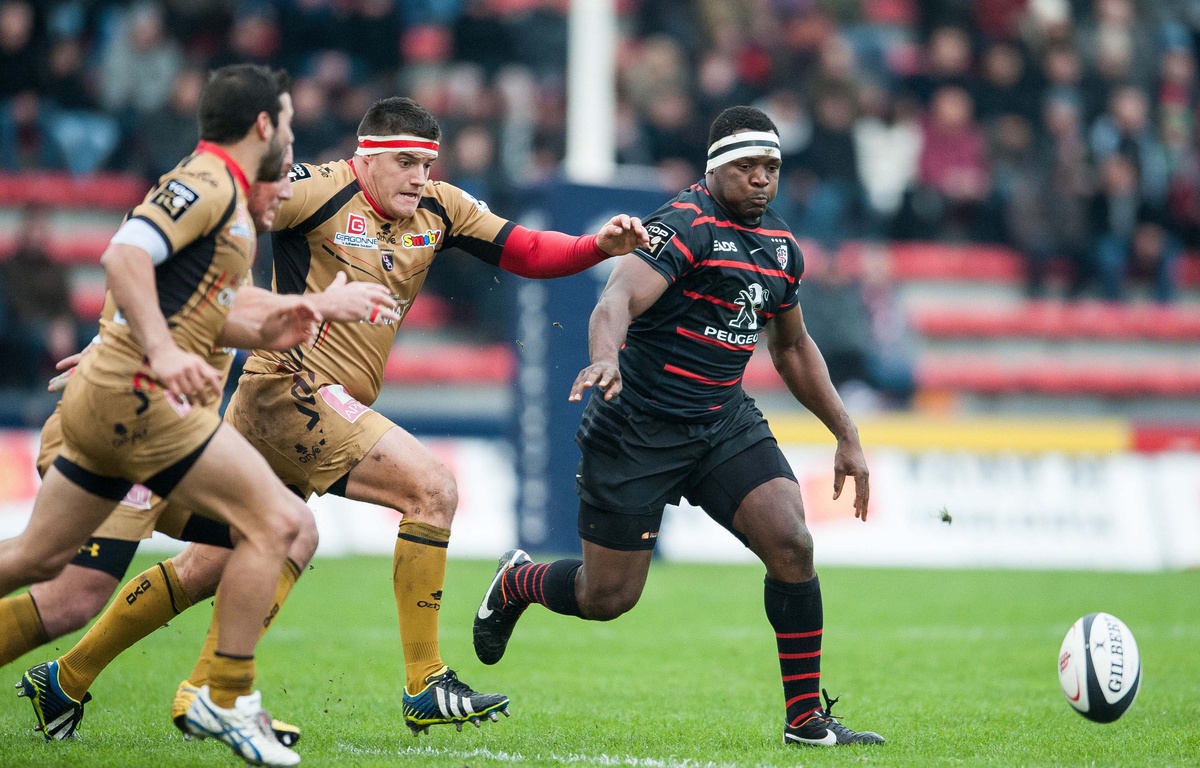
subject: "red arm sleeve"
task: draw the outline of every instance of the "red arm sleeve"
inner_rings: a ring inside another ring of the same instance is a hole
[[[608,254],[597,247],[597,235],[572,236],[552,231],[536,231],[517,225],[507,237],[498,264],[500,268],[523,277],[539,279],[567,276],[581,272],[608,258]]]

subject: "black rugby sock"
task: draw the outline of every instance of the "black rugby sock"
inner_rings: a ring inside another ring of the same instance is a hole
[[[575,595],[575,580],[583,561],[576,559],[566,559],[548,563],[529,563],[514,567],[505,574],[502,584],[507,598],[523,605],[538,603],[559,614],[582,617]]]
[[[767,577],[765,581],[765,605],[767,617],[775,631],[784,693],[787,723],[796,726],[820,707],[820,661],[823,626],[823,612],[819,580],[815,575],[810,581],[799,583],[786,583]]]

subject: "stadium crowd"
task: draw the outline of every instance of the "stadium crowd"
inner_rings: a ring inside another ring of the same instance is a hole
[[[653,168],[664,192],[686,186],[701,175],[706,126],[721,108],[744,103],[761,106],[778,124],[785,157],[777,209],[814,246],[810,258],[836,257],[845,239],[1006,243],[1026,254],[1030,295],[1044,294],[1053,261],[1065,263],[1069,294],[1122,300],[1131,277],[1148,281],[1158,302],[1176,298],[1179,260],[1200,242],[1200,143],[1197,132],[1200,2],[1193,0],[728,0],[620,0],[618,150],[620,163]],[[358,118],[378,96],[404,92],[430,108],[441,120],[447,142],[435,172],[504,211],[513,185],[533,183],[557,175],[564,151],[567,0],[158,0],[1,0],[0,5],[0,172],[51,167],[82,175],[106,168],[156,178],[192,147],[197,98],[207,69],[239,60],[286,67],[294,75],[296,157],[310,162],[349,157]],[[430,289],[445,293],[474,280],[477,266],[461,260],[431,274]],[[873,299],[871,283],[856,275],[860,303],[874,309],[868,325],[880,326],[890,302]]]

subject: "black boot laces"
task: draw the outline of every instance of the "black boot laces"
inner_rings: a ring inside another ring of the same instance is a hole
[[[459,680],[454,670],[447,669],[437,684],[448,692],[456,694],[463,697],[469,697],[479,695],[472,689],[466,684]]]

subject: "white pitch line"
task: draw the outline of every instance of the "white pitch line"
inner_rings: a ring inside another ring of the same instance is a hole
[[[526,755],[522,753],[478,748],[469,750],[455,749],[440,749],[432,747],[413,747],[396,750],[366,749],[346,744],[341,750],[360,755],[387,755],[425,757],[439,757],[463,760],[478,758],[510,763],[524,763],[536,761],[570,764],[638,768],[749,768],[744,764],[669,758],[664,759],[602,754],[598,755],[553,753]]]

